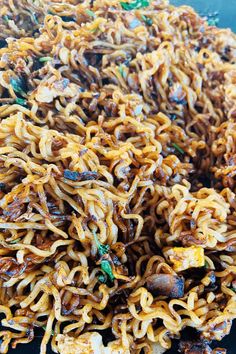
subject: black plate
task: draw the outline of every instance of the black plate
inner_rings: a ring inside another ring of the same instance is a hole
[[[176,5],[181,5],[185,4],[193,7],[203,16],[215,17],[219,18],[218,26],[224,28],[230,27],[236,33],[236,0],[172,0],[170,2]],[[40,345],[42,338],[39,333],[39,337],[36,337],[33,342],[25,345],[18,345],[15,350],[9,350],[9,354],[39,354],[40,350]],[[213,348],[220,347],[227,348],[227,354],[236,354],[236,339],[235,335],[236,331],[236,323],[232,326],[231,334],[226,337],[220,342],[214,342],[212,345]],[[178,354],[178,341],[174,341],[172,349],[165,353],[167,354]],[[193,339],[190,332],[186,331],[183,335],[184,339],[187,340]],[[52,350],[48,350],[47,354],[52,354]]]

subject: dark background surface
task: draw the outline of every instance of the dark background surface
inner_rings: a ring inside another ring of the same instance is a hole
[[[219,21],[218,26],[225,28],[229,27],[236,32],[236,0],[172,0],[170,2],[176,5],[180,5],[184,4],[192,6],[203,16],[209,16],[218,17]],[[18,345],[15,350],[10,350],[9,354],[40,354],[40,343],[42,338],[39,333],[39,336],[32,343],[24,345]],[[223,341],[219,342],[214,342],[212,347],[222,347],[227,348],[227,354],[236,354],[236,322],[231,330],[231,334],[226,337]],[[174,341],[172,349],[165,354],[178,354],[178,345],[177,341]],[[192,339],[192,332],[184,332],[184,340]],[[48,354],[53,353],[50,351],[48,351]]]

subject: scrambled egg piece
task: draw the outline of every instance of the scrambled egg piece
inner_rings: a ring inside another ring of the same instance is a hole
[[[89,332],[83,334],[76,338],[70,337],[66,335],[61,334],[57,335],[56,339],[58,346],[59,353],[64,354],[130,354],[130,350],[125,350],[121,348],[118,348],[116,341],[109,343],[107,347],[103,346],[102,337],[99,333],[95,332]]]
[[[189,268],[197,267],[201,267],[204,266],[205,261],[204,260],[204,250],[202,247],[198,246],[193,246],[189,247],[181,247],[165,248],[164,250],[164,254],[166,258],[168,258],[171,263],[173,263],[173,269],[177,272],[179,272],[185,270]]]

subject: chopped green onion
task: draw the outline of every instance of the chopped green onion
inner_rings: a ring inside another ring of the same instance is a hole
[[[4,15],[3,18],[4,21],[7,22],[10,20],[8,16],[6,15]]]
[[[52,329],[51,331],[51,336],[55,335],[54,334],[54,331]],[[46,332],[46,326],[42,326],[42,327]]]
[[[184,150],[175,143],[172,144],[173,146],[176,150],[177,151],[182,154],[184,154]]]
[[[20,93],[22,95],[26,95],[25,90],[24,92],[25,87],[25,83],[23,79],[19,78],[11,78],[10,81],[10,83],[13,89],[16,93]]]
[[[115,278],[113,274],[111,265],[109,261],[105,259],[102,259],[101,262],[101,268],[103,271],[103,272],[107,274],[108,278],[112,281],[114,281]],[[95,231],[93,231],[93,234],[95,242],[96,243],[99,255],[102,256],[109,253],[109,249],[110,249],[109,245],[104,245],[100,243],[97,236]],[[101,275],[97,278],[102,282],[106,282],[106,279],[104,275]]]
[[[169,116],[170,120],[173,121],[177,119],[177,115],[173,113],[170,113]]]
[[[108,253],[109,253],[110,246],[108,245],[104,245],[100,243],[97,236],[95,231],[93,231],[93,234],[95,242],[97,246],[98,252],[100,256],[104,255]]]
[[[111,265],[109,261],[107,260],[102,260],[101,263],[101,268],[108,276],[111,281],[114,281],[115,278],[113,274]]]
[[[27,107],[27,101],[25,99],[17,97],[15,100],[15,103],[25,107]]]
[[[141,15],[142,20],[149,26],[152,26],[153,22],[152,19],[144,15]]]
[[[217,26],[217,25],[219,22],[219,18],[208,18],[207,22],[209,26]]]
[[[120,2],[121,5],[124,10],[129,11],[134,9],[138,9],[143,8],[149,6],[149,0],[135,0],[135,1],[128,3],[130,2]]]
[[[98,28],[99,27],[96,27],[90,30],[90,32],[94,34],[97,32]]]
[[[39,62],[43,63],[44,62],[50,61],[54,58],[50,57],[41,57],[40,59],[39,57]]]
[[[33,12],[31,12],[32,17],[34,24],[38,24],[39,23],[35,13]]]
[[[104,274],[100,274],[98,277],[98,280],[102,283],[106,283],[107,282],[107,278]]]
[[[87,15],[93,18],[97,17],[96,16],[95,13],[91,10],[90,9],[86,9],[85,11]]]
[[[20,240],[20,238],[19,238],[17,239],[16,239],[12,241],[8,242],[11,244],[15,244],[19,242]]]
[[[119,71],[120,75],[124,78],[124,68],[122,64],[120,64],[119,67]]]

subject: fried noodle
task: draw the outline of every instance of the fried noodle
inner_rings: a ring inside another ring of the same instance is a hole
[[[69,1],[29,0],[2,0],[0,12],[0,298],[2,321],[0,352],[7,353],[10,346],[31,342],[42,328],[41,354],[45,354],[48,342],[55,353],[88,353],[89,344],[95,353],[152,353],[155,343],[166,350],[170,348],[172,339],[179,338],[183,328],[192,327],[207,341],[220,340],[230,331],[232,321],[236,316],[236,122],[236,36],[229,30],[210,26],[188,6],[174,7],[164,0],[154,0],[149,5],[128,11],[119,0]]]

